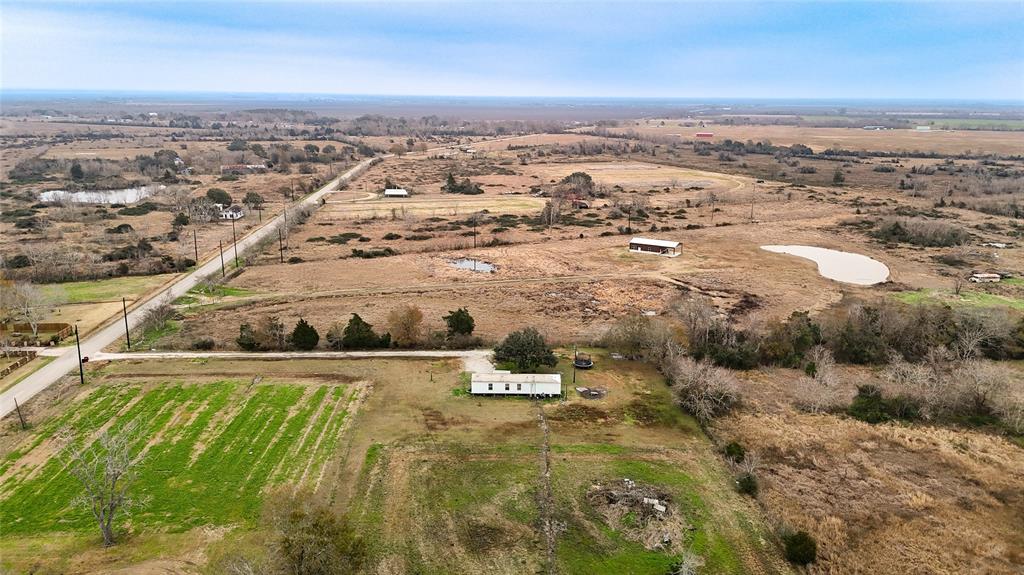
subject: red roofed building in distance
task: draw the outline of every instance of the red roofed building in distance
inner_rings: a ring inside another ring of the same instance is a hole
[[[711,132],[697,132],[694,137],[701,138],[711,138],[715,135]]]

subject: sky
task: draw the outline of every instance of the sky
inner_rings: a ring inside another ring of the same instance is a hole
[[[386,3],[329,2],[146,2],[61,2],[2,0],[0,7],[0,89],[64,90],[567,97],[810,98],[1024,100],[1024,1],[982,2],[699,2],[605,3],[494,2],[486,1]]]

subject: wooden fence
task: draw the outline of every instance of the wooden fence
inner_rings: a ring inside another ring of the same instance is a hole
[[[36,352],[29,350],[15,350],[7,352],[7,357],[16,356],[20,358],[13,363],[9,364],[0,370],[0,378],[5,377],[9,374],[28,363],[36,357]]]
[[[9,338],[8,345],[17,346],[40,346],[55,345],[73,333],[73,326],[65,323],[43,323],[37,324],[38,337],[32,337],[32,327],[28,324],[13,323],[15,324],[0,324],[0,337]]]

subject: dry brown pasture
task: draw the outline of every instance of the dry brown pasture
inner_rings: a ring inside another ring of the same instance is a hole
[[[770,125],[728,125],[708,123],[704,128],[697,127],[695,120],[667,120],[663,127],[656,122],[632,124],[626,123],[610,131],[624,133],[631,130],[641,134],[674,137],[694,141],[696,132],[712,132],[714,136],[710,141],[717,142],[725,139],[765,141],[778,145],[804,144],[818,152],[834,147],[855,151],[860,150],[894,152],[908,151],[935,152],[943,154],[960,154],[966,152],[1017,155],[1024,153],[1024,131],[947,130],[935,130],[924,132],[907,129],[874,131],[857,128],[821,128],[798,126]]]
[[[514,179],[529,171],[541,169],[555,178],[579,170],[630,178],[619,185],[645,190],[625,193],[625,197],[642,196],[649,204],[647,220],[633,224],[637,234],[682,241],[682,256],[670,259],[628,253],[616,227],[626,224],[625,218],[609,218],[610,200],[597,200],[591,209],[572,211],[572,216],[591,225],[565,224],[548,228],[522,220],[529,196],[499,194],[489,190],[481,196],[450,196],[428,188],[407,200],[383,201],[354,190],[339,193],[290,237],[285,256],[299,262],[282,264],[275,245],[232,283],[256,294],[188,315],[181,332],[165,345],[185,346],[199,334],[212,333],[229,348],[239,323],[268,314],[280,315],[289,325],[302,316],[322,330],[356,312],[381,328],[390,309],[406,303],[422,307],[433,328],[440,328],[440,316],[457,307],[468,306],[478,320],[478,334],[492,340],[517,327],[535,325],[556,342],[595,340],[616,316],[644,311],[662,312],[672,298],[691,293],[704,294],[726,309],[741,309],[763,319],[785,317],[795,310],[823,311],[848,296],[884,297],[889,289],[951,289],[953,269],[933,259],[951,249],[882,246],[855,228],[841,225],[847,219],[891,212],[894,208],[929,209],[931,201],[865,186],[798,188],[770,181],[754,186],[752,178],[727,175],[714,184],[721,195],[713,213],[709,204],[697,207],[705,190],[686,189],[683,183],[666,191],[648,187],[667,174],[705,174],[664,165],[609,159],[604,162],[560,162],[508,167]],[[820,277],[811,261],[759,250],[764,244],[806,244],[864,253],[889,265],[891,285],[866,288],[840,284]],[[432,179],[449,161],[407,157],[379,164],[368,175],[371,187],[396,173],[415,174],[418,167]],[[965,210],[947,209],[961,225],[971,226],[981,241],[1006,241],[1004,233],[978,227],[1004,219]],[[497,265],[495,274],[453,269],[451,261],[464,256]],[[474,249],[467,205],[488,209]],[[368,260],[350,257],[353,249],[371,250],[393,248],[399,255]],[[999,252],[1000,266],[1021,266],[1021,250],[1015,248]],[[362,236],[339,245],[326,240],[345,232]],[[751,199],[754,203],[755,222],[750,221]],[[975,288],[995,292],[1000,287],[987,286]]]
[[[760,458],[760,502],[769,522],[809,531],[818,541],[818,562],[808,570],[813,573],[1018,574],[1024,565],[1024,537],[1019,527],[1024,508],[1020,487],[1024,482],[1024,451],[1007,439],[982,432],[925,425],[868,424],[840,415],[802,413],[793,408],[792,384],[799,375],[786,369],[752,373],[743,377],[743,394],[755,397],[738,412],[716,422],[712,430],[719,442],[737,441]],[[848,384],[873,381],[873,374],[855,370],[846,374]]]

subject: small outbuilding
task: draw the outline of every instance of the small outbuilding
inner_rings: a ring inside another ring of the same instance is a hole
[[[561,374],[515,374],[504,372],[495,372],[493,373],[472,373],[470,394],[477,395],[519,395],[533,397],[556,397],[562,395]]]
[[[401,198],[405,198],[409,196],[409,194],[407,190],[400,188],[390,188],[384,190],[384,197]]]
[[[629,243],[629,251],[636,253],[647,253],[671,257],[676,257],[680,255],[680,242],[668,240],[662,240],[638,237],[633,237]]]
[[[243,208],[236,204],[221,210],[219,216],[223,220],[236,220],[242,218],[245,214]]]

